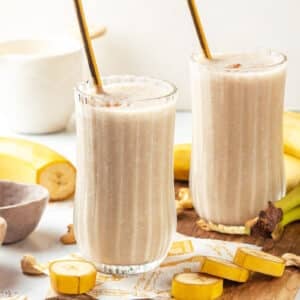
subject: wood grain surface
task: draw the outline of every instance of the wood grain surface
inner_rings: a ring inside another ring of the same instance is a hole
[[[297,292],[300,288],[300,270],[293,267],[286,269],[283,277],[279,278],[275,278],[255,273],[253,274],[248,282],[243,284],[237,284],[226,280],[224,293],[221,299],[224,300],[241,300],[245,299],[250,300],[294,300],[296,296]],[[271,239],[265,240],[262,238],[255,238],[251,236],[239,236],[222,234],[214,232],[207,232],[200,229],[195,222],[200,218],[193,209],[186,210],[178,215],[178,220],[177,231],[183,234],[190,236],[202,238],[210,238],[228,241],[243,242],[265,247],[267,252],[280,256],[283,254],[288,252],[300,255],[300,221],[287,226],[281,240],[275,243]],[[186,185],[182,183],[176,183],[176,188]]]

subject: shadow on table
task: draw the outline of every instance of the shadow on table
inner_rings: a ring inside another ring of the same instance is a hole
[[[60,237],[58,236],[56,232],[47,231],[42,229],[38,229],[40,230],[34,232],[30,235],[24,240],[14,244],[4,245],[3,247],[11,250],[12,251],[16,253],[20,253],[24,254],[26,253],[24,252],[33,254],[36,253],[40,253],[46,251],[48,251],[55,248],[63,247],[63,246],[59,240]]]

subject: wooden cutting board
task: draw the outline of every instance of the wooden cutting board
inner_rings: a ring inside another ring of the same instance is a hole
[[[250,300],[294,300],[297,293],[300,288],[300,270],[292,267],[286,269],[283,277],[279,278],[273,278],[259,274],[253,274],[250,280],[246,283],[242,284],[238,284],[227,281],[225,283],[224,295],[219,299],[226,300],[241,300],[245,299]],[[227,235],[214,232],[207,232],[202,230],[197,226],[196,222],[199,218],[195,211],[193,209],[189,210],[186,210],[178,216],[178,220],[177,231],[186,235],[195,237],[216,239],[228,241],[243,242],[253,244],[267,248],[267,252],[280,256],[283,254],[288,252],[300,255],[300,222],[293,223],[286,227],[286,229],[282,238],[279,242],[273,244],[272,240],[257,239],[250,236],[243,236]],[[185,185],[182,183],[176,183],[176,188]]]

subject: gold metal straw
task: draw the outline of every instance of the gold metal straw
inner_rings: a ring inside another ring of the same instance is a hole
[[[205,33],[202,25],[200,17],[195,0],[188,0],[188,3],[189,7],[193,20],[196,30],[202,49],[206,58],[211,59],[212,59],[211,53],[209,48]]]
[[[103,86],[101,78],[97,64],[94,51],[93,49],[91,40],[85,16],[83,7],[82,2],[81,0],[74,0],[78,22],[80,27],[80,30],[84,44],[84,47],[87,58],[90,71],[97,93],[104,93]]]

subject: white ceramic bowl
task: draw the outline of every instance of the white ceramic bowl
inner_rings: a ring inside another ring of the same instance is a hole
[[[0,41],[0,123],[18,132],[38,134],[49,133],[62,130],[66,127],[73,112],[74,108],[73,89],[75,85],[83,79],[82,68],[83,57],[82,45],[80,36],[70,34],[69,36],[61,36],[60,38],[15,40]],[[106,32],[106,28],[102,26],[90,26],[90,33],[91,39],[95,39],[103,36]]]
[[[82,61],[83,55],[80,42],[75,39],[67,38],[66,39],[46,40],[21,40],[5,41],[0,43],[0,107],[1,117],[6,119],[6,124],[10,126],[14,131],[25,133],[33,133],[37,134],[55,132],[65,128],[74,109],[73,91],[74,85],[82,79]]]

